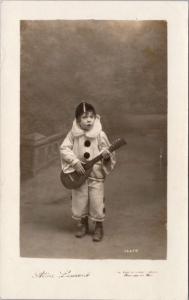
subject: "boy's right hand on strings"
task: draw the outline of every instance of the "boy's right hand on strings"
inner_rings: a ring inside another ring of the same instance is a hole
[[[85,169],[83,167],[81,162],[79,160],[74,166],[75,169],[78,174],[85,174]]]

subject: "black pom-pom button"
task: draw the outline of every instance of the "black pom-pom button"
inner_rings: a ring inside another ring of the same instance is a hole
[[[86,148],[87,147],[90,147],[91,143],[89,140],[86,140],[84,144]]]
[[[86,152],[84,154],[84,158],[87,159],[90,157],[90,153]]]

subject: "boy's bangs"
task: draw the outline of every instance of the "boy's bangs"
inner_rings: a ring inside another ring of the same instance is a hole
[[[87,115],[92,114],[95,118],[96,116],[96,115],[94,111],[92,110],[85,110],[87,111],[82,114],[83,115],[89,116]]]
[[[86,102],[83,102],[79,104],[76,109],[75,114],[76,119],[80,118],[82,114],[83,115],[85,113],[91,113],[95,116],[96,116],[96,112],[93,106],[90,104]]]

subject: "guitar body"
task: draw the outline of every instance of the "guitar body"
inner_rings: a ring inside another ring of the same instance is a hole
[[[76,189],[80,187],[90,175],[91,171],[92,171],[93,165],[101,159],[102,159],[102,154],[99,154],[99,155],[84,164],[82,164],[85,170],[85,174],[79,174],[75,171],[74,171],[70,173],[65,173],[62,171],[61,170],[60,177],[61,181],[64,186],[69,189]],[[109,148],[109,152],[112,152],[124,145],[126,144],[126,141],[123,139],[118,138]]]
[[[65,173],[62,171],[61,170],[60,177],[61,181],[64,186],[69,189],[76,189],[80,187],[85,181],[89,176],[92,170],[92,167],[86,170],[85,171],[85,175],[81,174],[79,174],[75,171],[70,173]],[[85,168],[85,166],[83,163],[83,167]]]

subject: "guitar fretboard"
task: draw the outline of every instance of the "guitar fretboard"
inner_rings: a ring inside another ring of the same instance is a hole
[[[107,149],[111,152],[115,151],[117,149],[126,144],[126,141],[124,139],[120,139],[120,138],[118,139],[114,142],[111,144],[111,146]],[[96,157],[85,164],[85,169],[89,169],[90,168],[96,163],[103,158],[102,154],[100,154],[97,156]]]

